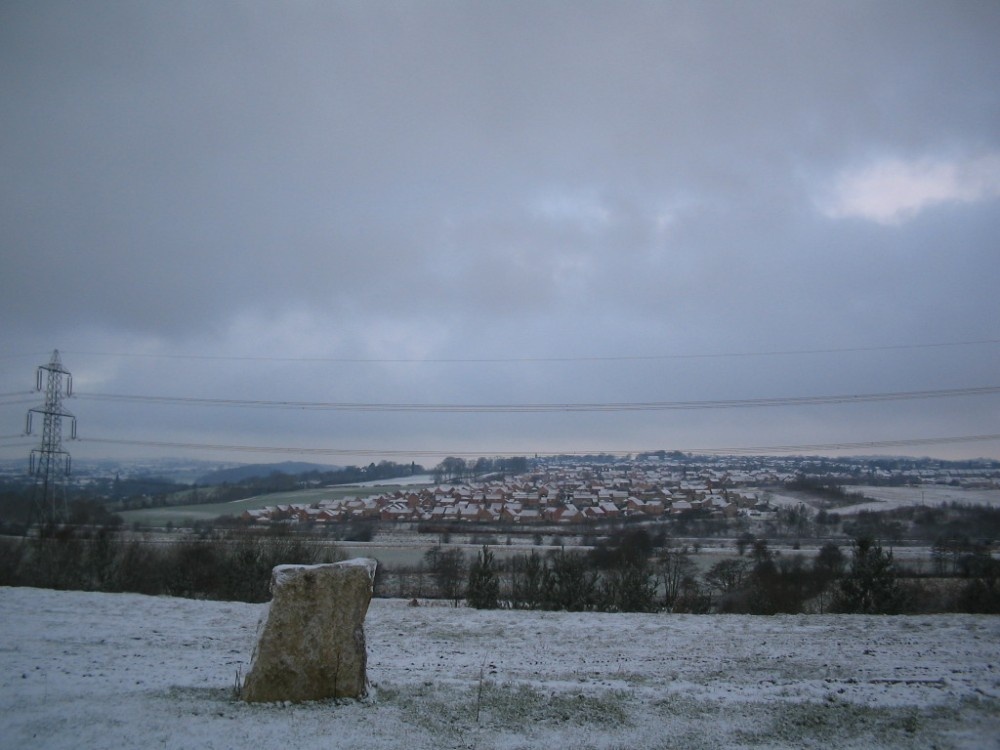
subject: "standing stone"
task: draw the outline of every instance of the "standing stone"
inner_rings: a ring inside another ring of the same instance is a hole
[[[366,648],[363,624],[372,595],[376,560],[360,558],[337,563],[320,565],[282,565],[274,568],[272,574],[273,596],[242,692],[243,699],[249,702],[307,701],[349,697],[360,698],[367,694]]]

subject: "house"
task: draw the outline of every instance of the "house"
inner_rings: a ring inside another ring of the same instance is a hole
[[[270,510],[267,508],[260,508],[262,509],[244,510],[241,515],[241,519],[246,522],[253,523],[270,523]]]
[[[584,517],[580,510],[573,504],[569,503],[563,503],[547,510],[545,514],[546,519],[554,522],[561,523],[578,522],[584,520]]]
[[[413,520],[415,511],[404,502],[395,502],[381,508],[379,515],[380,520],[385,521],[396,521]]]
[[[493,505],[487,506],[479,506],[475,518],[471,519],[472,520],[482,522],[498,522],[500,519],[500,512],[498,508],[503,506]]]
[[[613,502],[605,501],[600,503],[596,506],[602,510],[605,518],[616,518],[621,515],[621,511],[617,505]]]
[[[648,515],[653,516],[659,516],[663,515],[665,511],[665,507],[663,502],[659,500],[650,500],[645,502],[645,508],[644,512]]]
[[[641,513],[645,514],[646,512],[647,501],[646,501],[634,496],[629,496],[625,503],[625,509],[628,514],[632,515]]]

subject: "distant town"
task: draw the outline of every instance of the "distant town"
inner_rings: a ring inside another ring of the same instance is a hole
[[[253,524],[298,524],[321,525],[364,519],[386,522],[544,524],[575,524],[625,518],[653,519],[695,513],[709,517],[759,517],[771,511],[766,487],[784,486],[809,477],[819,485],[840,486],[853,484],[932,485],[986,489],[1000,488],[1000,466],[995,461],[951,463],[928,460],[779,458],[728,456],[698,457],[664,454],[645,454],[633,459],[590,458],[534,459],[532,469],[518,476],[433,483],[429,486],[400,487],[389,491],[277,505],[243,511],[242,520]]]

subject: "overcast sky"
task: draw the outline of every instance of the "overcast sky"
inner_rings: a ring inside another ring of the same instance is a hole
[[[34,437],[21,437],[38,366],[58,348],[78,395],[65,404],[79,419],[73,456],[182,455],[249,461],[307,456],[148,446],[156,442],[359,451],[311,458],[341,464],[387,459],[432,464],[444,454],[823,446],[979,436],[1000,433],[1000,394],[746,408],[517,412],[357,411],[97,400],[98,395],[354,404],[512,405],[677,403],[965,389],[1000,386],[1000,4],[991,1],[817,2],[48,2],[0,3],[0,459],[26,456]],[[847,452],[1000,458],[1000,440],[847,449]]]

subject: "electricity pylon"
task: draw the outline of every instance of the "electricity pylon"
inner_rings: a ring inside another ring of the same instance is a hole
[[[58,350],[54,350],[50,362],[37,368],[36,379],[36,390],[42,391],[44,382],[45,401],[43,405],[29,409],[27,416],[26,433],[30,434],[32,430],[32,418],[34,414],[42,414],[43,422],[41,442],[30,454],[30,473],[34,478],[34,501],[42,524],[53,523],[66,514],[65,481],[70,472],[70,454],[62,448],[62,418],[72,419],[70,439],[76,438],[76,418],[62,406],[63,396],[72,396],[72,375],[61,364]],[[65,376],[65,391],[62,383]]]

